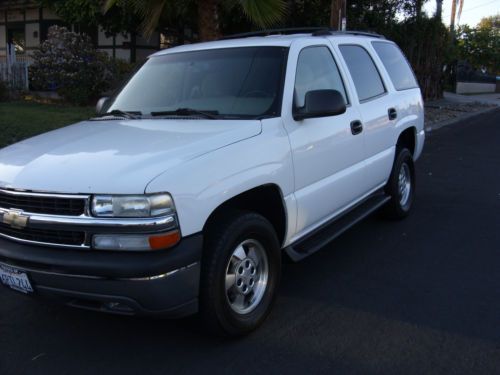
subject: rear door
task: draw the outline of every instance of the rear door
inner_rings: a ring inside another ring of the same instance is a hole
[[[338,48],[354,84],[356,92],[356,99],[361,115],[365,136],[365,150],[366,168],[364,178],[364,182],[368,189],[371,190],[384,185],[390,173],[394,157],[394,141],[393,136],[394,120],[391,115],[395,109],[395,98],[391,95],[371,54],[371,46],[358,38],[352,38],[353,42],[339,42]]]

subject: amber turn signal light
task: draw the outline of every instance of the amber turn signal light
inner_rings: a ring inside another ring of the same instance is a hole
[[[176,245],[180,241],[181,237],[180,232],[177,230],[160,235],[150,236],[149,239],[149,244],[151,249],[154,250],[164,249]]]

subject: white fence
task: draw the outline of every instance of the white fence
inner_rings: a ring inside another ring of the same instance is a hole
[[[8,86],[14,89],[21,90],[29,90],[28,70],[29,62],[17,62],[12,65],[9,70],[7,63],[0,63],[0,80],[7,82]]]

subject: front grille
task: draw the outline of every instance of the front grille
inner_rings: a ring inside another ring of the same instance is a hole
[[[44,230],[28,228],[20,229],[12,228],[0,222],[0,233],[17,239],[32,241],[43,243],[65,245],[80,246],[84,244],[85,238],[85,232],[53,230]]]
[[[86,198],[70,198],[46,196],[33,194],[34,195],[24,195],[11,194],[0,190],[0,207],[8,209],[18,209],[26,212],[52,215],[77,216],[84,214],[85,210]]]

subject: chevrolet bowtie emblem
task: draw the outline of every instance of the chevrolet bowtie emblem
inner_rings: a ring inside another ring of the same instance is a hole
[[[29,218],[29,216],[23,215],[22,211],[18,211],[12,210],[11,211],[5,212],[3,215],[2,223],[6,224],[15,229],[23,229],[27,226]]]

